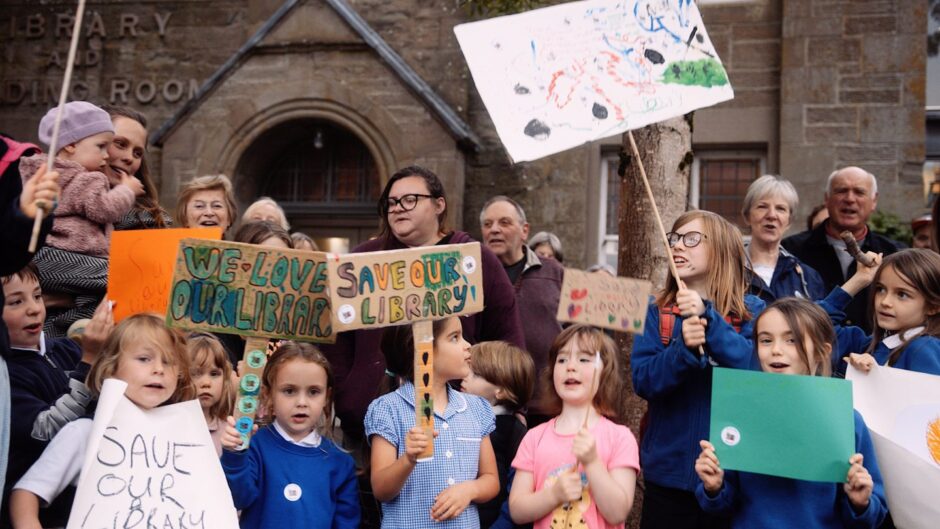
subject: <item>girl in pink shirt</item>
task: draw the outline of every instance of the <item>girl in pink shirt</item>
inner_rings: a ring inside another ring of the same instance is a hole
[[[615,415],[615,405],[621,394],[618,372],[617,349],[612,339],[596,328],[574,324],[558,335],[549,352],[549,369],[545,372],[543,408],[559,414],[553,419],[530,430],[522,441],[512,465],[516,471],[509,498],[511,518],[518,524],[533,522],[535,529],[562,527],[566,529],[593,529],[622,528],[633,503],[636,478],[639,468],[638,446],[634,436],[627,427],[613,423],[606,417]]]

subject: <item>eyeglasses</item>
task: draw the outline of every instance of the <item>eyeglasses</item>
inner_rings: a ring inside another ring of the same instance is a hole
[[[692,248],[697,246],[701,243],[703,239],[707,238],[703,233],[696,231],[692,231],[682,234],[671,232],[667,233],[667,238],[670,248],[674,248],[677,243],[681,240],[686,248]]]
[[[425,194],[413,194],[406,194],[398,198],[390,197],[387,200],[387,209],[390,210],[396,206],[400,206],[403,211],[410,211],[414,209],[421,198],[434,198],[433,195]]]

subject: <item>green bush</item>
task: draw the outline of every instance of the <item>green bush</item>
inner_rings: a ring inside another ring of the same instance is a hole
[[[895,214],[877,210],[868,218],[868,225],[873,231],[891,239],[902,242],[910,247],[912,240],[913,235],[910,222],[903,220]]]

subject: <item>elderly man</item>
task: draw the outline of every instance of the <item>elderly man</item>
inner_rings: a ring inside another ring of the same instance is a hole
[[[527,348],[533,358],[538,373],[546,366],[550,346],[562,328],[556,319],[563,276],[563,267],[552,258],[540,258],[526,244],[529,228],[523,208],[511,198],[500,195],[487,200],[480,214],[480,222],[484,243],[500,260],[514,286],[517,305],[523,326]]]
[[[903,248],[902,244],[872,232],[866,224],[877,205],[878,194],[876,179],[872,174],[858,167],[847,167],[830,173],[826,184],[825,203],[830,217],[811,231],[803,232],[784,239],[782,245],[801,260],[819,272],[825,284],[827,291],[845,282],[856,271],[856,264],[840,237],[841,232],[850,231],[863,251],[871,251],[888,255],[894,253]],[[864,328],[867,332],[871,332],[871,323],[868,288],[856,295],[848,307],[846,323]]]

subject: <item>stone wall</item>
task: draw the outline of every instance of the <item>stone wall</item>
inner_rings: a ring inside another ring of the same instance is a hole
[[[915,215],[924,202],[921,170],[924,157],[925,119],[926,2],[919,0],[880,1],[876,0],[788,0],[784,4],[780,130],[781,138],[781,173],[795,183],[801,196],[821,196],[826,178],[833,169],[856,164],[875,174],[879,181],[879,209],[896,212],[903,218]],[[803,213],[814,205],[809,201],[803,201]]]

